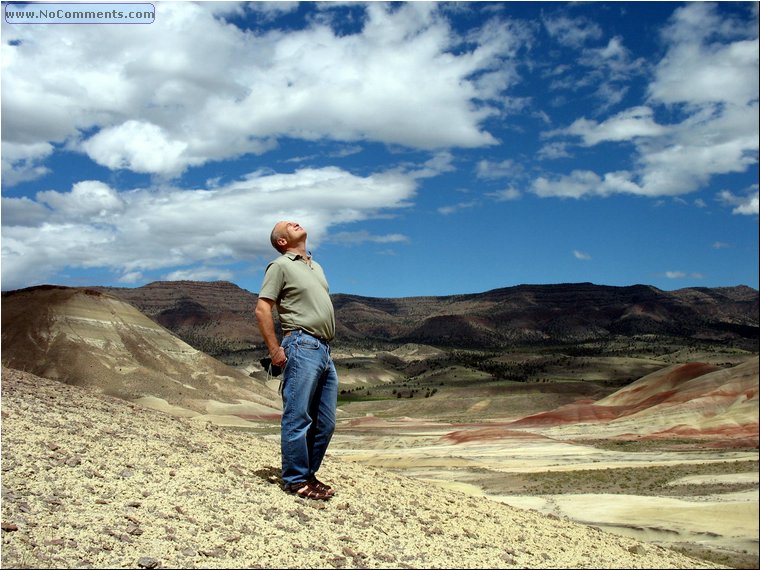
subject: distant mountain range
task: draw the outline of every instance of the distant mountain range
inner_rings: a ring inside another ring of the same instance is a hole
[[[230,366],[189,345],[167,329],[172,326],[207,342],[256,343],[252,331],[255,296],[229,283],[170,282],[133,289],[99,290],[48,285],[2,293],[2,363],[5,367],[83,387],[179,415],[234,425],[253,419],[275,421],[281,408],[276,379],[270,379],[254,360],[244,370]],[[613,336],[656,334],[655,344],[666,335],[721,340],[757,350],[757,291],[747,288],[688,290],[666,293],[646,286],[620,288],[580,285],[524,286],[471,295],[383,300],[337,294],[334,299],[342,326],[340,334],[355,342],[371,340],[393,343],[414,339],[393,352],[378,350],[375,365],[388,372],[396,361],[420,361],[424,370],[442,353],[430,344],[492,347],[517,342],[565,342]],[[700,435],[757,445],[757,354],[728,370],[715,364],[689,363],[653,372],[599,402],[577,399],[558,408],[527,415],[510,426],[557,426],[592,421],[628,434],[641,432],[641,420],[648,414],[657,418],[656,433],[664,436]],[[455,400],[456,385],[446,397],[424,398],[435,407]],[[498,383],[488,387],[488,406],[499,391]],[[355,361],[350,356],[338,364],[347,368]],[[457,373],[449,371],[438,378],[456,378]],[[415,413],[423,413],[426,408],[416,401]],[[120,292],[135,296],[131,301],[119,297]],[[470,382],[467,392],[471,397],[476,386]],[[487,437],[492,425],[477,437]]]
[[[522,285],[472,294],[430,297],[376,298],[342,294],[332,295],[336,311],[338,343],[416,343],[447,347],[496,349],[522,344],[571,343],[641,335],[659,335],[687,339],[732,342],[757,350],[760,306],[758,291],[746,286],[714,288],[688,288],[669,292],[645,285],[618,287],[578,283],[549,285]],[[254,316],[257,295],[228,282],[171,281],[153,283],[137,288],[94,288],[128,302],[196,348],[212,355],[261,346],[262,342]]]

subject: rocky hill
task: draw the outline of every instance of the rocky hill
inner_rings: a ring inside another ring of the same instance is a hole
[[[705,363],[693,362],[671,366],[647,375],[604,398],[594,401],[579,401],[551,410],[527,416],[512,423],[509,427],[551,427],[575,426],[579,424],[594,425],[592,438],[645,440],[655,439],[700,438],[706,447],[758,447],[758,357],[754,357],[743,364],[726,369]]]
[[[413,343],[464,348],[500,348],[521,344],[569,343],[648,334],[734,343],[757,351],[760,320],[760,301],[757,290],[744,286],[720,288],[690,288],[670,292],[643,285],[617,287],[579,283],[551,285],[523,285],[473,294],[434,297],[374,298],[343,294],[333,295],[338,327],[337,341],[345,343]],[[200,282],[179,281],[154,283],[138,288],[97,288],[126,301],[197,348],[211,354],[260,346],[261,340],[253,312],[258,296],[227,282]]]
[[[210,401],[245,408],[249,416],[276,416],[279,412],[279,396],[264,384],[192,347],[121,299],[94,290],[49,286],[42,286],[2,294],[2,359],[4,365],[70,384],[95,387],[107,394],[134,401],[144,397],[158,399],[197,413],[206,413]]]
[[[136,288],[93,287],[93,289],[118,297],[134,306],[147,316],[168,329],[197,349],[212,355],[227,351],[244,349],[261,344],[262,340],[254,316],[254,310],[257,300],[257,296],[229,282],[172,281],[168,282],[155,282]]]
[[[445,489],[421,481],[328,456],[319,475],[336,488],[336,496],[327,503],[299,499],[282,491],[278,482],[279,448],[275,442],[244,432],[225,429],[186,418],[177,418],[104,395],[86,387],[70,386],[21,372],[2,368],[3,445],[2,566],[8,568],[576,568],[719,568],[663,547],[603,532],[593,527]]]
[[[683,338],[728,339],[758,339],[758,291],[747,287],[708,289],[690,289],[668,292],[649,286],[613,287],[581,283],[553,285],[528,285],[499,289],[479,294],[395,299],[378,299],[336,294],[334,301],[344,333],[349,338],[369,337],[442,346],[472,346],[484,348],[502,347],[517,343],[561,343],[646,334],[665,335]]]

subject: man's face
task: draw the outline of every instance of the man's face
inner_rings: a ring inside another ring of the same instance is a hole
[[[299,223],[290,221],[291,222],[285,222],[288,228],[293,230],[296,231],[305,231],[305,230]]]
[[[283,221],[278,223],[278,234],[287,241],[287,247],[299,241],[305,237],[307,233],[305,229],[301,225],[296,222],[290,221]]]

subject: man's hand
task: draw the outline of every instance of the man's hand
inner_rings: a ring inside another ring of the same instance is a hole
[[[270,352],[270,356],[273,364],[282,368],[284,367],[287,360],[284,350],[282,346],[278,346],[274,353]]]

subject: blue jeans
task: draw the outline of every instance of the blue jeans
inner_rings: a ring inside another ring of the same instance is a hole
[[[329,345],[302,331],[295,331],[283,339],[282,345],[288,358],[284,369],[282,390],[283,410],[281,426],[282,479],[285,484],[293,484],[311,479],[320,467],[335,428],[337,403],[338,377],[331,357]]]

